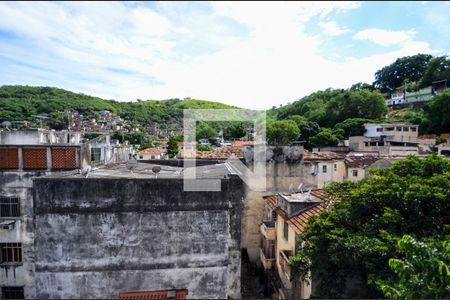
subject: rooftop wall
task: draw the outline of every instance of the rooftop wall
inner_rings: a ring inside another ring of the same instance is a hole
[[[222,192],[183,192],[183,179],[151,179],[61,178],[39,178],[34,180],[34,192],[36,271],[36,289],[38,298],[117,298],[120,292],[188,288],[190,298],[223,298],[240,296],[240,217],[244,186],[239,178],[232,177],[221,181]]]

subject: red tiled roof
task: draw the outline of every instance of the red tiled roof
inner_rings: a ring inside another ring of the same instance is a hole
[[[161,154],[161,150],[157,148],[147,148],[139,152],[139,155],[148,154]]]
[[[245,146],[255,145],[256,143],[256,141],[232,141],[232,147],[236,147],[243,148]]]
[[[195,151],[197,152],[191,151],[181,150],[179,153],[179,157],[184,158],[194,158],[194,157],[198,159],[210,159],[225,160],[229,158],[233,155],[238,158],[243,158],[243,150],[239,148],[231,147],[227,147],[223,148],[219,148],[213,151]]]
[[[177,290],[171,290],[149,291],[127,292],[119,292],[119,299],[124,300],[136,300],[159,299],[185,299],[188,294],[188,289],[181,289]]]
[[[273,210],[278,206],[278,199],[277,195],[271,195],[267,196],[264,196],[265,201],[269,207]]]
[[[305,226],[308,222],[311,217],[320,215],[321,212],[325,209],[322,203],[321,203],[306,208],[298,213],[297,215],[290,217],[287,221],[288,224],[295,232],[297,234],[303,233]]]

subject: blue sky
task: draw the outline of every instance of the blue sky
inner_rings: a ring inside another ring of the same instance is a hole
[[[348,87],[357,82],[372,82],[375,71],[392,62],[398,57],[420,53],[448,55],[450,47],[450,2],[275,2],[253,3],[227,2],[94,2],[0,2],[0,85],[9,84],[54,86],[77,92],[123,101],[142,99],[193,98],[219,101],[241,107],[261,109],[294,101],[319,89]]]

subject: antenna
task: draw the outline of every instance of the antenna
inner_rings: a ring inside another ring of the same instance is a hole
[[[291,183],[289,187],[288,193],[289,192],[291,194],[293,190],[293,184]]]
[[[85,177],[86,178],[88,178],[90,171],[91,173],[92,167],[89,165],[85,167],[81,170],[81,175]]]
[[[298,187],[297,189],[297,193],[299,190],[302,194],[303,192],[303,188],[302,190],[303,184],[303,182],[301,182]]]

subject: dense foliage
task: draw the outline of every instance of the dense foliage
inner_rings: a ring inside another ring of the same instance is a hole
[[[419,241],[408,235],[404,235],[397,243],[397,251],[404,257],[399,259],[395,258],[389,259],[389,265],[391,269],[398,277],[390,282],[376,281],[386,298],[397,299],[448,299],[450,296],[450,241],[448,240],[437,244],[432,241],[427,243]]]
[[[350,89],[346,90],[338,89],[326,89],[328,90],[316,92],[293,103],[277,109],[277,117],[280,119],[285,119],[292,115],[299,115],[305,117],[307,120],[317,122],[319,126],[331,128],[336,124],[344,121],[349,118],[358,118],[377,119],[383,117],[387,110],[386,103],[383,96],[377,91],[371,91],[367,89]]]
[[[234,108],[234,107],[215,102],[191,99],[185,100],[174,99],[157,101],[158,100],[152,100],[137,102],[120,102],[112,100],[106,100],[96,97],[71,92],[61,89],[50,87],[10,86],[0,86],[0,122],[7,121],[36,121],[35,116],[39,114],[58,114],[56,119],[60,123],[64,124],[65,120],[61,122],[64,117],[64,110],[76,111],[87,117],[95,117],[98,111],[103,110],[108,110],[128,120],[139,123],[157,122],[163,124],[169,124],[175,121],[181,120],[183,113],[183,109],[194,109],[198,108],[207,109],[211,109],[216,108],[221,109]],[[64,125],[57,125],[61,127]]]
[[[293,141],[297,140],[300,136],[300,131],[298,127],[294,121],[290,120],[283,120],[281,121],[275,121],[268,124],[266,133],[266,137],[269,144],[280,145],[289,145]]]
[[[434,155],[431,155],[424,159],[413,157],[395,163],[391,168],[372,170],[372,176],[356,183],[348,182],[331,184],[327,189],[330,194],[339,199],[334,208],[324,212],[318,217],[311,219],[301,237],[302,245],[298,250],[298,255],[292,262],[292,268],[297,276],[307,278],[310,269],[316,286],[314,297],[323,298],[350,297],[368,297],[373,298],[383,296],[375,282],[396,283],[399,277],[389,268],[389,259],[404,259],[406,254],[396,248],[397,242],[403,235],[408,234],[420,241],[425,240],[441,243],[449,238],[445,234],[446,225],[450,224],[450,162]],[[353,288],[351,292],[345,288],[350,281]]]
[[[418,54],[416,55],[399,58],[393,63],[389,65],[382,68],[375,73],[375,78],[374,87],[380,89],[380,91],[385,92],[392,91],[396,88],[402,86],[406,80],[413,81],[419,81],[425,73],[427,69],[427,65],[432,57],[431,55],[423,54]]]
[[[450,132],[450,91],[446,91],[440,95],[434,97],[429,103],[425,110],[425,112],[428,122],[429,129],[428,130],[436,134]]]

